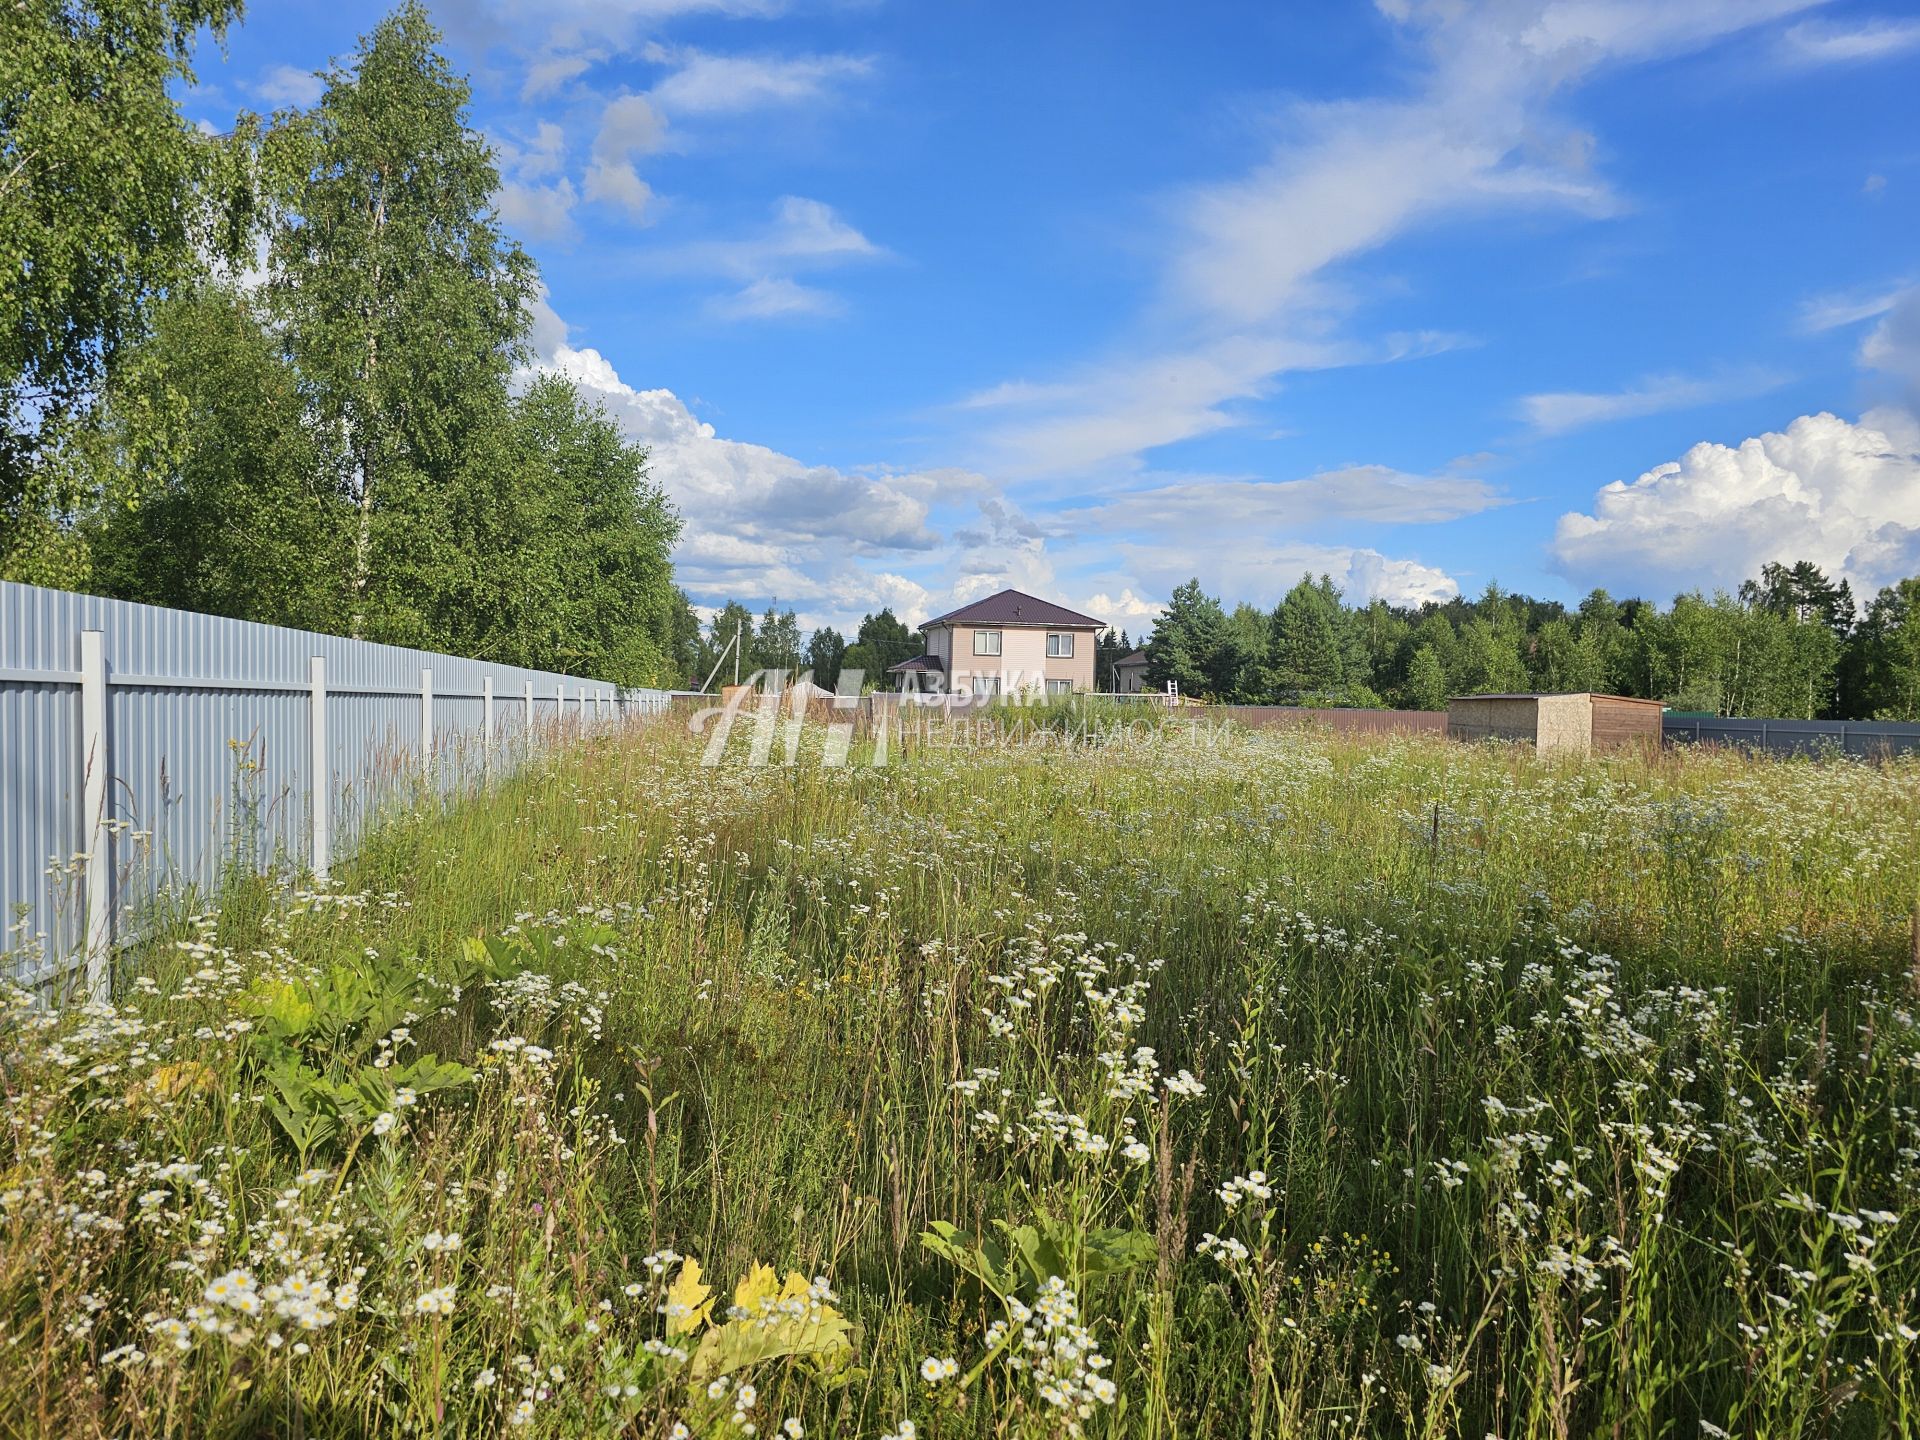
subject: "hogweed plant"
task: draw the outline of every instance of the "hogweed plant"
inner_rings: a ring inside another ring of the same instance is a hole
[[[1214,731],[1194,745],[1173,717],[1116,745],[1089,727],[1029,726],[1045,745],[978,728],[893,744],[884,766],[808,721],[791,764],[751,765],[751,726],[709,748],[665,722],[562,747],[480,794],[386,818],[326,888],[300,875],[234,876],[204,913],[157,917],[118,960],[113,1002],[50,1008],[18,988],[0,992],[0,1435],[844,1437],[901,1440],[1084,1436],[1883,1436],[1920,1426],[1920,1000],[1911,966],[1920,866],[1920,764],[1761,759],[1706,751],[1545,762],[1505,747]],[[31,960],[39,928],[12,917],[4,974]]]

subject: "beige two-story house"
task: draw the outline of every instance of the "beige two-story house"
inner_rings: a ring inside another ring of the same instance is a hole
[[[927,653],[892,668],[903,689],[980,697],[1003,695],[1054,696],[1094,690],[1094,644],[1105,623],[1095,618],[1009,588],[924,623]]]

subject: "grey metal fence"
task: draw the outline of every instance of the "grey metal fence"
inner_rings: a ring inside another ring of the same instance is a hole
[[[1663,721],[1663,737],[1667,744],[1707,743],[1761,749],[1776,753],[1805,754],[1843,754],[1865,758],[1920,753],[1920,725],[1876,722],[1689,717],[1667,716]]]
[[[414,792],[423,777],[444,791],[515,763],[544,737],[665,709],[666,693],[259,624],[0,582],[0,924],[0,976],[47,991],[84,965],[89,993],[104,994],[110,950],[127,917],[163,890],[212,889],[225,865],[289,860],[323,876],[386,798]]]

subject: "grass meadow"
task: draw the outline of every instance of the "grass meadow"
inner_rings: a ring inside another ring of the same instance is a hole
[[[0,1007],[0,1434],[26,1436],[1248,1437],[1892,1436],[1920,1430],[1920,767],[1669,752],[1546,763],[1506,747],[1163,726],[1092,740],[1035,724],[1015,744],[895,742],[884,765],[820,766],[811,732],[798,765],[749,766],[745,733],[717,767],[675,721],[562,747],[488,793],[394,818],[318,893],[297,876],[242,881],[125,957],[117,1003],[45,1013],[16,993]]]

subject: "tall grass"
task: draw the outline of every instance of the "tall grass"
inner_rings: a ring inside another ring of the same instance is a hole
[[[16,1006],[1,1031],[0,1426],[13,1435],[640,1435],[1033,1436],[1902,1434],[1915,1430],[1920,1081],[1912,926],[1920,880],[1920,766],[1761,760],[1701,752],[1548,764],[1502,748],[1245,734],[1170,724],[1053,743],[894,746],[885,767],[794,767],[700,766],[701,743],[666,725],[580,743],[453,810],[388,823],[324,895],[288,882],[233,887],[217,911],[125,958],[124,1003],[50,1018]]]

